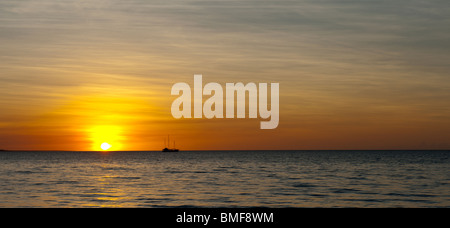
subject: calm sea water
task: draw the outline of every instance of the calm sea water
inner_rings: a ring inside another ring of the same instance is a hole
[[[256,207],[432,207],[450,207],[450,151],[199,151],[172,153],[150,152],[58,152],[0,152],[0,207]]]

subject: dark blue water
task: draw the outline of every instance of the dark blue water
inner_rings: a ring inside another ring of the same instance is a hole
[[[202,151],[171,153],[149,152],[60,152],[0,152],[0,207],[278,207],[450,207],[450,151],[444,151]]]

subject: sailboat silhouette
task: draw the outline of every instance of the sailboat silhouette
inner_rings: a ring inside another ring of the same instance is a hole
[[[162,148],[162,152],[178,152],[179,150],[180,149],[176,149],[175,146],[175,141],[172,143],[174,144],[173,148],[168,148],[170,144],[170,138],[168,134],[167,146],[163,149]]]

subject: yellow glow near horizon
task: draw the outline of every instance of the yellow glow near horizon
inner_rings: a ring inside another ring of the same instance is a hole
[[[147,149],[149,145],[148,139],[142,140],[142,138],[147,138],[149,133],[143,129],[152,129],[157,130],[158,126],[149,126],[155,119],[161,119],[160,111],[157,105],[154,105],[150,99],[144,100],[139,97],[131,96],[124,91],[122,96],[108,94],[108,91],[103,91],[96,88],[98,93],[102,92],[103,95],[93,94],[73,97],[57,110],[51,112],[51,120],[56,119],[62,119],[67,120],[65,130],[71,130],[77,133],[77,140],[82,142],[75,145],[81,150],[103,151],[102,144],[107,142],[111,147],[107,151]]]
[[[109,143],[105,142],[101,144],[101,149],[105,151],[111,148],[112,147]]]
[[[119,126],[96,126],[89,129],[89,131],[91,136],[92,146],[92,150],[98,150],[99,148],[99,144],[102,150],[109,150],[113,147],[111,146],[114,145],[114,150],[120,150],[122,146],[123,139],[122,130]]]

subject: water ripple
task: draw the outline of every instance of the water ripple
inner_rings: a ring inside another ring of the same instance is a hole
[[[450,207],[450,155],[449,151],[256,151],[213,152],[203,151],[201,152],[184,152],[168,155],[156,152],[119,152],[99,155],[93,152],[48,152],[0,153],[0,207]]]

